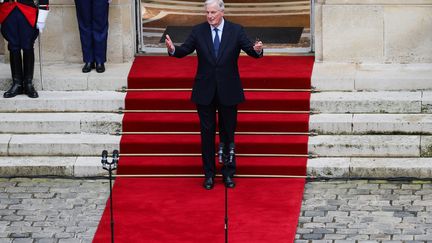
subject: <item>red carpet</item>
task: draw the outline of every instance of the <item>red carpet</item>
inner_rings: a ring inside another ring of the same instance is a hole
[[[312,57],[292,57],[266,56],[261,59],[256,59],[248,57],[240,57],[239,62],[239,67],[243,84],[245,88],[298,88],[310,88],[310,79],[314,58]],[[156,56],[154,57],[141,57],[136,59],[129,74],[128,88],[132,89],[141,88],[191,88],[196,69],[197,61],[195,57],[191,56],[182,59],[170,58],[163,56]]]
[[[245,96],[248,101],[239,105],[239,110],[259,110],[263,111],[267,110],[284,111],[308,111],[310,106],[309,102],[310,98],[310,94],[307,92],[246,92]],[[186,91],[180,92],[161,91],[163,92],[131,92],[126,95],[126,110],[195,110],[196,106],[190,100],[190,92]]]
[[[267,91],[246,91],[246,102],[240,105],[236,140],[238,175],[305,175],[306,171],[308,136],[299,134],[308,132],[309,115],[303,112],[309,112],[310,92],[302,91],[290,92],[279,89],[309,89],[314,57],[265,57],[259,60],[243,56],[238,60],[244,89],[267,89]],[[224,187],[219,177],[213,190],[207,191],[202,188],[202,178],[129,178],[117,178],[113,191],[116,242],[225,242],[224,221]],[[149,90],[127,92],[125,110],[141,110],[137,112],[124,113],[123,132],[136,133],[122,136],[120,147],[121,157],[117,174],[141,175],[202,174],[200,150],[199,123],[194,104],[190,100],[190,91],[162,91]],[[229,242],[294,242],[304,184],[304,179],[248,178],[236,178],[237,187],[229,190]],[[191,88],[196,70],[196,57],[179,58],[159,57],[137,57],[128,76],[128,89]],[[93,242],[110,242],[109,207],[106,207]]]
[[[156,179],[116,179],[113,195],[114,199],[115,235],[115,242],[140,243],[178,243],[182,242],[195,243],[225,243],[224,226],[224,189],[220,178],[212,192],[201,189],[202,178],[188,179],[176,179],[158,178]],[[288,230],[296,227],[299,208],[298,204],[302,199],[304,181],[292,179],[237,179],[238,185],[234,190],[230,190],[228,195],[229,205],[229,242],[260,243],[264,242],[281,243],[292,242],[295,236],[295,230]],[[107,243],[111,241],[109,207],[107,207],[100,222],[98,230],[93,242]]]
[[[126,132],[200,132],[199,121],[197,113],[162,113],[131,113],[124,117],[123,122],[123,131]],[[303,132],[308,130],[309,114],[260,114],[258,117],[256,114],[240,113],[238,116],[237,132]]]

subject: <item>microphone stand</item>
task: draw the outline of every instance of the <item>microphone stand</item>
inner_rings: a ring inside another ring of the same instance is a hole
[[[119,157],[119,152],[120,151],[116,150],[113,151],[112,160],[110,163],[107,158],[108,157],[108,153],[105,149],[102,153],[102,157],[101,161],[103,169],[107,170],[109,173],[109,179],[110,185],[109,183],[110,193],[110,215],[111,235],[111,242],[114,243],[114,225],[113,206],[112,185],[113,176],[113,171],[117,169]]]
[[[224,161],[224,165],[227,169],[228,167],[228,165],[232,164],[234,160],[235,154],[235,147],[234,143],[230,143],[229,146],[229,155],[227,156],[223,156],[223,149],[224,145],[222,142],[220,145],[220,149],[219,153],[222,154],[222,158]],[[228,221],[229,223],[228,214],[228,189],[226,185],[225,188],[225,243],[228,243],[228,235],[229,237],[228,230]]]
[[[225,220],[224,218],[225,222],[225,243],[228,243],[228,189],[225,185]]]

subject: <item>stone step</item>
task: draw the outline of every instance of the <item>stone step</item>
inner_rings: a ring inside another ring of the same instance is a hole
[[[20,134],[36,134],[40,133],[49,134],[60,134],[83,133],[109,134],[121,129],[123,116],[122,114],[108,113],[0,113],[0,129],[1,133]]]
[[[416,157],[431,156],[432,144],[432,136],[406,135],[319,135],[321,136],[310,137],[308,145],[308,151],[321,157]]]
[[[416,90],[432,90],[432,69],[431,64],[352,64],[330,63],[315,63],[312,76],[312,85],[317,88],[324,91],[350,91],[354,90],[375,91],[386,91],[395,90],[399,91]],[[127,63],[117,64],[110,63],[106,64],[106,72],[102,73],[93,72],[87,73],[81,73],[82,64],[76,64],[48,63],[43,65],[43,90],[40,79],[39,68],[39,64],[35,63],[34,83],[37,90],[56,91],[115,90],[127,85],[127,77],[131,67],[132,61]],[[7,90],[11,83],[10,65],[0,62],[0,90]]]
[[[309,159],[307,165],[307,174],[311,176],[335,178],[388,178],[408,177],[417,178],[432,178],[432,158],[358,158],[354,157],[350,158],[334,158],[323,158]]]
[[[432,92],[423,92],[422,101],[422,112],[425,113],[432,113]]]
[[[309,138],[308,151],[321,157],[432,157],[432,136],[406,135],[322,135]],[[104,149],[109,150],[118,149],[121,137],[113,135],[85,134],[38,134],[22,135],[0,134],[0,156],[98,156]]]
[[[362,134],[366,135],[377,134],[386,134],[390,135],[395,134],[432,134],[432,114],[319,114],[315,115],[311,115],[309,125],[310,130],[318,133],[319,134]]]
[[[122,123],[123,115],[114,113],[0,113],[0,129],[1,133],[17,134],[53,133],[88,133],[109,134],[122,130]],[[370,134],[405,134],[409,135],[418,134],[432,134],[432,114],[319,114],[310,116],[309,129],[321,135],[332,134]],[[164,127],[173,126],[168,120]],[[175,114],[172,114],[172,122],[176,121]],[[196,124],[196,131],[199,131],[199,124]]]
[[[3,156],[98,156],[104,149],[111,151],[119,148],[120,136],[116,136],[93,134],[38,134],[20,135],[0,134],[0,155]]]
[[[93,90],[110,91],[115,90],[127,85],[127,77],[132,64],[130,61],[129,63],[115,64],[110,63],[106,64],[106,71],[103,73],[98,73],[94,71],[87,73],[81,73],[82,64],[47,64],[43,66],[43,85],[40,78],[39,63],[35,63],[34,84],[37,91],[80,91]],[[0,63],[0,90],[7,90],[11,84],[11,77],[9,64]]]
[[[426,113],[432,113],[432,91],[402,92],[386,92],[321,92],[312,94],[310,107],[314,111],[322,113]],[[0,105],[0,112],[65,112],[110,112],[115,111],[125,106],[124,101],[126,94],[124,93],[112,91],[76,91],[72,92],[58,91],[39,91],[40,98],[36,99],[31,99],[23,95],[18,96],[10,99],[3,99]]]
[[[416,92],[400,91],[360,92],[332,92],[327,92],[313,93],[311,97],[311,110],[323,113],[418,113],[430,111],[432,103],[431,97],[432,95],[430,91],[414,91]]]
[[[309,159],[307,163],[307,175],[316,177],[335,178],[394,178],[401,177],[428,178],[432,178],[432,158],[344,158],[330,157],[328,158],[321,158]],[[102,169],[100,156],[86,157],[49,157],[29,156],[21,157],[0,157],[0,175],[5,176],[61,176],[84,177],[104,176],[108,173]]]
[[[23,95],[21,95],[8,99],[3,99],[0,103],[0,112],[111,112],[124,107],[124,99],[126,94],[124,93],[112,91],[78,91],[74,92],[56,91],[40,91],[38,99],[31,99]]]
[[[107,171],[103,170],[101,164],[101,157],[79,157],[75,156],[71,157],[62,157],[54,156],[50,157],[30,156],[17,157],[0,157],[0,175],[5,176],[59,176],[86,177],[103,176],[108,174]]]
[[[428,63],[422,64],[379,64],[375,63],[371,64],[343,63],[320,63],[316,62],[314,65],[311,82],[313,86],[320,90],[331,91],[339,90],[350,91],[354,90],[373,91],[386,91],[395,90],[399,91],[418,90],[432,90],[432,64]]]

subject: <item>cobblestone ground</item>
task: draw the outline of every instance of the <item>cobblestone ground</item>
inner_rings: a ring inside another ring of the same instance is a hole
[[[396,181],[378,181],[357,180],[353,181],[343,181],[309,182],[306,187],[295,243],[313,243],[378,242],[405,242],[409,243],[420,242],[432,243],[432,181],[418,181],[406,182]]]
[[[341,243],[350,242],[354,243],[385,242],[423,242],[432,243],[432,181],[401,182],[354,180],[352,181],[324,181],[307,183],[297,235],[296,243]],[[17,178],[13,179],[0,179],[0,243],[72,243],[91,242],[107,199],[109,191],[107,180],[44,179],[30,179]]]
[[[108,180],[40,179],[27,179],[17,178],[15,179],[0,179],[0,243],[70,243],[91,242],[95,232],[106,202],[109,192]]]

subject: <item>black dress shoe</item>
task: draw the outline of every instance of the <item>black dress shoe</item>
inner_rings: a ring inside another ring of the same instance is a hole
[[[91,70],[95,68],[95,64],[92,62],[88,62],[86,63],[85,63],[82,69],[82,70],[83,73],[87,73],[91,71]]]
[[[101,73],[105,72],[105,68],[104,63],[97,63],[96,66],[96,71],[99,73]]]
[[[23,88],[21,84],[18,84],[17,82],[13,84],[11,88],[4,93],[3,97],[6,98],[11,98],[17,96],[15,95],[23,94]]]
[[[28,97],[33,98],[38,98],[39,96],[33,85],[31,80],[29,81],[24,83],[24,93],[27,94]]]
[[[224,178],[224,181],[225,187],[229,188],[233,188],[235,187],[235,183],[231,177],[228,176]]]
[[[211,190],[214,186],[214,178],[212,177],[207,177],[209,178],[205,178],[203,185],[203,187],[207,190]]]

